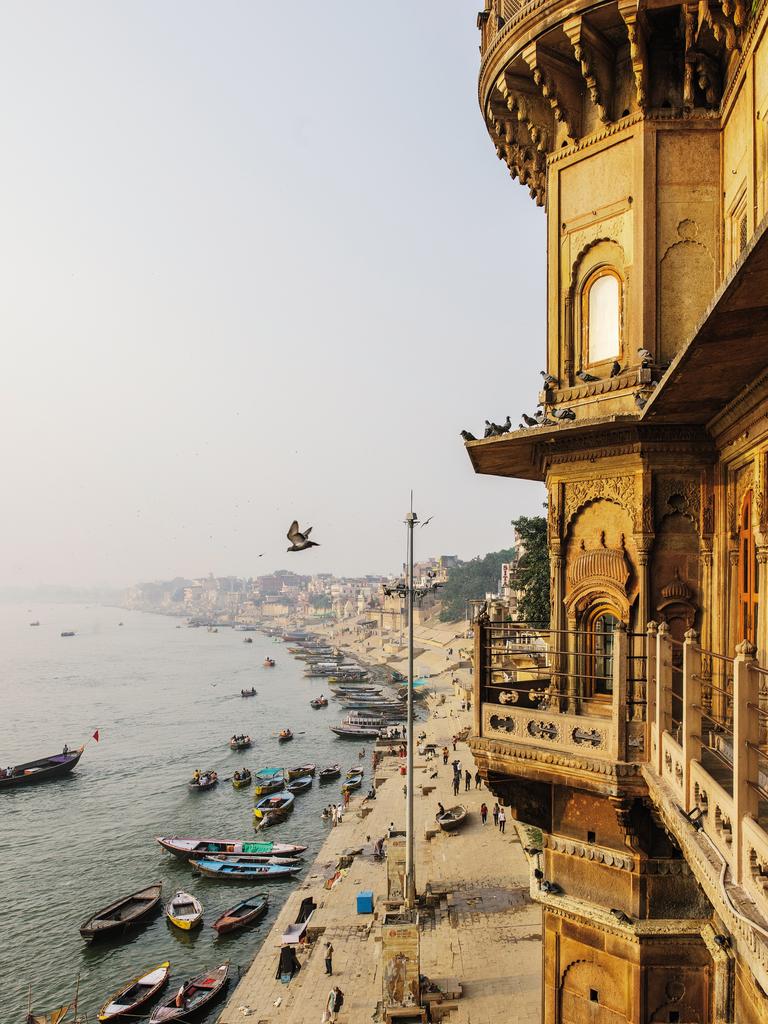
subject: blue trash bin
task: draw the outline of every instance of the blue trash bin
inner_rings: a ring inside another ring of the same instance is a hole
[[[374,909],[374,900],[372,891],[360,891],[357,895],[357,910],[358,914],[372,914]]]

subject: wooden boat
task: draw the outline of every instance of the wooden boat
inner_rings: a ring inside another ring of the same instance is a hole
[[[306,851],[307,847],[303,845],[280,843],[265,841],[242,841],[244,840],[176,837],[156,837],[156,841],[168,852],[184,860],[194,860],[200,858],[206,858],[212,855],[225,855],[240,856],[247,855],[270,856],[297,856]]]
[[[307,775],[295,779],[288,783],[286,787],[288,791],[294,795],[305,791],[311,788],[313,779],[311,775]]]
[[[304,765],[298,766],[286,770],[286,776],[289,781],[308,775],[314,777],[316,770],[316,765],[313,763],[309,763]]]
[[[465,805],[457,805],[447,809],[444,814],[436,816],[436,820],[443,831],[453,831],[459,829],[464,823],[468,815],[468,811]]]
[[[98,1012],[97,1017],[98,1021],[109,1021],[134,1015],[158,994],[166,984],[170,976],[170,963],[166,961],[156,967],[124,984],[113,996],[104,1003]]]
[[[338,764],[334,764],[321,769],[319,773],[319,782],[321,783],[329,782],[341,776],[341,766]]]
[[[257,695],[257,690],[253,686],[250,690],[245,690],[241,689],[241,697],[245,698],[250,697]]]
[[[235,736],[230,739],[229,744],[230,748],[237,751],[246,749],[252,746],[252,741],[250,736],[245,735],[241,736]]]
[[[335,734],[344,739],[362,739],[379,737],[380,727],[368,727],[360,725],[354,725],[341,724],[328,726]]]
[[[203,907],[198,899],[185,891],[177,891],[166,905],[165,910],[166,915],[172,924],[183,930],[190,930],[201,923],[203,915]]]
[[[328,706],[328,702],[327,698],[321,696],[310,701],[310,706],[314,709],[320,709]]]
[[[32,627],[38,627],[40,626],[40,622],[38,621],[34,621],[29,624]]]
[[[343,793],[345,789],[352,791],[360,788],[363,780],[363,775],[357,775],[347,779],[341,788]]]
[[[243,770],[235,773],[232,780],[232,784],[234,788],[242,788],[249,787],[252,781],[252,775],[248,769]]]
[[[356,766],[346,771],[346,778],[348,779],[364,775],[364,768],[360,766]]]
[[[146,919],[159,906],[162,890],[162,883],[158,883],[117,900],[95,913],[80,926],[80,933],[83,938],[92,939],[115,936]]]
[[[254,791],[256,796],[262,796],[283,789],[285,781],[284,770],[281,768],[265,768],[259,770],[254,777],[255,787]]]
[[[214,771],[210,771],[201,773],[199,779],[191,779],[188,784],[190,789],[194,791],[201,791],[213,788],[218,782],[218,774]]]
[[[264,667],[275,667],[276,661],[267,655],[263,663]]]
[[[300,865],[294,865],[234,864],[226,860],[221,861],[203,859],[195,863],[194,870],[207,877],[229,880],[245,880],[262,879],[277,880],[293,877],[300,869]]]
[[[187,982],[176,992],[168,996],[154,1008],[148,1024],[163,1024],[170,1021],[186,1021],[190,1015],[210,1005],[226,987],[229,971],[229,963],[227,962],[213,970],[205,973]]]
[[[22,785],[34,784],[60,777],[70,772],[77,764],[83,752],[82,747],[76,751],[61,753],[17,765],[12,768],[12,774],[8,775],[0,769],[0,789],[16,787]]]
[[[279,742],[285,742],[293,739],[293,732],[289,729],[282,729],[278,735]]]
[[[253,639],[249,637],[245,638],[244,637],[243,643],[250,644],[254,643],[253,642]]]
[[[279,812],[287,812],[292,809],[294,798],[293,794],[287,792],[283,792],[278,794],[269,795],[257,801],[253,809],[254,816],[258,819],[267,819],[276,817]]]
[[[61,631],[60,636],[64,638],[69,637],[73,637],[76,635],[74,631]]]
[[[272,856],[245,854],[238,856],[223,854],[206,856],[204,859],[208,860],[226,862],[236,865],[241,864],[263,864],[277,866],[297,866],[301,864],[302,858],[295,856],[290,857],[280,856]],[[192,865],[194,871],[194,861]]]
[[[213,923],[212,927],[220,934],[225,934],[253,923],[261,918],[267,912],[269,904],[268,895],[260,893],[241,901],[228,909]]]

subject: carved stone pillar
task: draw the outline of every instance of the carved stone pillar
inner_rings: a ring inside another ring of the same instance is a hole
[[[562,554],[560,539],[555,539],[550,546],[550,552],[553,612],[551,622],[552,629],[551,642],[551,647],[554,651],[561,652],[565,650],[565,646],[563,642],[565,638],[566,616],[564,604],[565,584],[565,560]],[[566,656],[562,653],[557,653],[552,660],[554,690],[559,694],[563,694],[565,688],[563,683],[567,670]]]
[[[738,545],[728,549],[728,606],[729,634],[726,640],[727,650],[723,653],[729,654],[739,639],[739,598],[738,575],[739,551]],[[728,713],[727,702],[722,694],[717,689],[713,693],[712,705],[714,716],[725,719]],[[726,677],[718,672],[718,677],[715,681],[716,685],[724,689],[727,683]],[[723,665],[722,661],[718,663],[719,667]]]
[[[714,650],[713,641],[712,623],[713,601],[712,585],[713,565],[713,555],[711,538],[702,538],[700,546],[700,596],[701,618],[700,627],[701,646],[703,650],[701,666],[702,684],[701,698],[705,711],[711,711],[712,705],[712,659],[707,652]]]
[[[637,549],[638,564],[637,568],[638,582],[637,621],[631,643],[632,654],[636,656],[630,663],[629,693],[631,704],[631,719],[637,721],[645,718],[645,702],[647,690],[646,681],[640,677],[643,673],[637,671],[642,664],[643,645],[645,640],[644,635],[651,617],[650,608],[650,574],[649,570],[650,554],[654,537],[646,534],[639,535],[635,534],[634,538]]]
[[[758,663],[763,667],[768,666],[768,544],[760,544],[757,548],[758,572],[758,587],[759,599],[757,609],[757,627],[756,632],[757,650],[756,655]],[[763,711],[768,710],[768,681],[762,674],[759,678],[759,693],[758,702]],[[768,719],[764,716],[760,716],[759,727],[759,743],[764,744],[768,742]]]
[[[576,699],[579,695],[579,683],[577,675],[578,655],[576,630],[577,622],[575,614],[569,614],[567,620],[567,640],[568,660],[567,697],[568,695],[567,708],[568,713],[579,713],[581,702]]]

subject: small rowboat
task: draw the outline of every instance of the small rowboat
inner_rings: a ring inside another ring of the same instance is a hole
[[[283,792],[278,794],[267,796],[257,801],[253,809],[254,816],[258,819],[264,819],[265,823],[270,822],[274,822],[276,818],[280,817],[280,820],[288,812],[292,810],[294,798],[293,794],[287,792]]]
[[[360,788],[362,784],[363,777],[362,775],[358,775],[347,779],[347,780],[342,786],[342,794],[346,788],[346,790],[356,790]]]
[[[286,787],[290,793],[297,794],[305,791],[311,788],[313,780],[311,775],[303,776],[289,782]]]
[[[161,897],[162,884],[158,883],[119,899],[95,913],[80,926],[80,935],[86,939],[97,939],[105,937],[112,937],[125,931],[144,920],[157,908]]]
[[[293,877],[300,869],[299,865],[287,866],[279,865],[247,864],[235,864],[228,861],[201,860],[195,863],[195,870],[206,877],[237,880],[248,880],[259,879],[278,880]]]
[[[9,776],[5,771],[0,771],[0,789],[13,787],[47,781],[61,776],[70,772],[77,764],[83,752],[82,747],[76,751],[57,754],[14,766]]]
[[[211,1004],[224,990],[228,980],[229,966],[228,962],[211,971],[203,974],[187,982],[175,993],[166,997],[155,1007],[149,1020],[149,1024],[163,1024],[170,1021],[187,1021],[190,1015]]]
[[[247,769],[235,773],[232,780],[232,784],[234,788],[243,788],[247,787],[251,784],[252,778],[250,771]]]
[[[380,728],[369,727],[358,725],[339,724],[339,725],[329,727],[335,734],[344,739],[362,739],[379,737],[380,732]]]
[[[287,770],[286,775],[288,781],[307,776],[314,776],[316,772],[316,765],[312,763],[310,763],[303,765],[294,767]]]
[[[283,768],[265,768],[258,771],[254,777],[255,787],[254,791],[256,796],[261,796],[284,789],[285,780]]]
[[[310,700],[310,706],[314,709],[319,709],[324,708],[328,706],[328,700],[323,696]]]
[[[278,737],[279,742],[285,742],[293,739],[293,732],[289,729],[282,729],[279,734]]]
[[[329,782],[341,776],[341,766],[338,764],[334,764],[320,770],[319,775],[319,780],[321,784],[327,782]]]
[[[253,643],[253,639],[249,637],[248,638],[244,638],[243,643],[251,644]]]
[[[203,915],[203,906],[197,898],[184,891],[179,891],[167,902],[165,909],[166,915],[172,924],[183,930],[190,930],[201,923]]]
[[[252,689],[246,690],[241,690],[241,697],[245,698],[250,697],[257,695],[257,691],[255,687],[250,688]]]
[[[349,779],[359,776],[362,777],[364,774],[364,769],[359,766],[349,769],[346,773],[346,778]]]
[[[193,779],[189,781],[189,788],[193,791],[201,791],[213,788],[218,782],[218,774],[214,771],[201,773],[198,779]]]
[[[242,856],[247,855],[270,856],[297,856],[305,852],[307,847],[303,845],[280,843],[265,841],[251,841],[223,839],[174,837],[156,837],[156,841],[168,852],[173,854],[183,860],[192,860],[217,855]]]
[[[276,661],[270,657],[266,657],[263,663],[264,667],[275,667]]]
[[[267,895],[259,893],[240,902],[228,909],[213,923],[212,927],[220,934],[225,934],[253,923],[261,918],[267,912],[269,903]]]
[[[124,985],[109,999],[102,1006],[98,1012],[97,1019],[102,1022],[114,1020],[129,1015],[133,1015],[157,995],[167,983],[170,975],[169,971],[170,963],[166,961],[144,974],[133,979]]]
[[[225,855],[213,855],[203,859],[220,862],[226,862],[235,865],[247,865],[256,864],[291,867],[299,866],[302,862],[302,858],[296,857],[266,856],[244,854],[239,856]],[[195,863],[192,862],[192,867],[194,871]]]
[[[444,814],[436,816],[436,820],[443,831],[453,831],[459,829],[464,823],[468,815],[468,811],[465,805],[457,805],[446,810]]]
[[[243,735],[239,736],[234,736],[229,740],[229,745],[232,750],[243,750],[251,747],[252,743],[251,737],[247,735]]]

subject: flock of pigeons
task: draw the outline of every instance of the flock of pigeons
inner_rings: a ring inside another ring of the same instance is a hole
[[[519,422],[518,429],[524,429],[528,427],[551,426],[576,419],[576,412],[570,408],[554,408],[550,399],[552,389],[560,387],[560,381],[554,376],[542,370],[543,386],[547,397],[544,403],[539,403],[536,411],[532,417],[525,412],[521,414],[523,422]],[[497,424],[489,420],[485,420],[484,438],[499,436],[507,433],[513,428],[509,414],[503,424]],[[638,357],[642,368],[650,368],[654,362],[652,353],[644,348],[638,348]],[[641,411],[647,403],[648,395],[643,393],[648,388],[641,388],[635,394],[635,404]],[[575,375],[581,383],[593,383],[601,379],[580,369]],[[612,365],[609,376],[611,378],[618,376],[624,371],[617,359]],[[467,430],[461,430],[460,435],[466,441],[473,441],[478,439]],[[650,387],[655,387],[657,382],[651,382]]]

